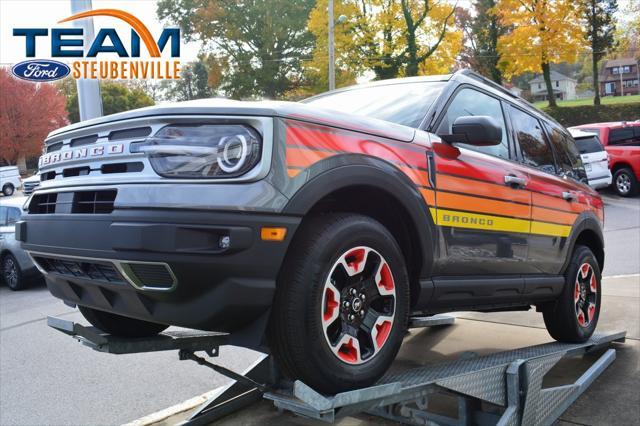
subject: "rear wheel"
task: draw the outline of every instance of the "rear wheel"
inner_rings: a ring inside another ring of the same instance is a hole
[[[601,273],[595,257],[589,248],[579,245],[575,247],[571,262],[565,274],[565,284],[563,292],[557,301],[543,308],[543,314],[546,327],[551,336],[558,341],[579,343],[588,340],[595,330],[599,316],[601,301]]]
[[[296,236],[279,280],[270,327],[271,348],[284,373],[293,379],[300,379],[320,392],[335,392],[370,385],[383,375],[395,357],[400,346],[407,326],[409,291],[406,269],[401,252],[394,238],[381,224],[368,217],[357,215],[336,214],[317,217],[307,222]]]
[[[616,171],[613,177],[613,185],[615,190],[618,195],[625,197],[634,195],[638,190],[638,183],[634,173],[631,169],[625,167]]]
[[[169,326],[122,316],[98,310],[83,306],[77,306],[86,320],[90,322],[93,326],[109,334],[122,337],[148,337],[153,336],[165,330]]]
[[[2,193],[6,196],[12,196],[15,190],[14,186],[11,184],[5,184],[2,188]]]

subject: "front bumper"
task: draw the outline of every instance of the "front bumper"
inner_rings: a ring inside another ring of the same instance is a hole
[[[205,330],[234,331],[255,320],[271,306],[278,273],[290,241],[300,221],[298,217],[258,213],[139,209],[116,210],[109,214],[28,214],[16,226],[16,236],[44,272],[49,290],[55,296],[68,302],[143,320]],[[262,226],[287,227],[286,239],[282,242],[264,241],[259,237]]]

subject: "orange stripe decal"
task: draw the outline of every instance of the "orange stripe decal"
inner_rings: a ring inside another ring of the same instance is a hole
[[[122,20],[129,24],[141,38],[147,49],[151,57],[160,57],[161,53],[153,37],[148,29],[138,18],[127,12],[115,9],[96,9],[75,14],[58,22],[58,23],[62,23],[78,19],[96,16],[108,16],[117,18]]]
[[[530,210],[528,205],[517,204],[513,203],[492,200],[469,196],[454,194],[443,192],[438,192],[438,208],[445,208],[473,212],[494,214],[529,219],[530,217]]]

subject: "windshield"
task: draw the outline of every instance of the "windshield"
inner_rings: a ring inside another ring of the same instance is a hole
[[[436,82],[425,81],[421,82],[400,83],[357,88],[331,93],[308,99],[302,102],[320,107],[358,115],[371,117],[411,127],[417,128],[423,119],[428,109],[442,90],[446,82]]]
[[[581,154],[593,153],[603,151],[604,149],[600,143],[598,137],[594,135],[595,136],[589,137],[581,137],[575,139],[578,149]]]

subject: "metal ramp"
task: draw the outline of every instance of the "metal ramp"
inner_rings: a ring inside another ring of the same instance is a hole
[[[191,360],[235,380],[230,384],[223,387],[191,414],[183,424],[204,425],[244,408],[263,398],[271,400],[278,409],[325,422],[333,422],[343,417],[364,413],[407,424],[440,425],[494,424],[501,425],[551,425],[594,381],[615,359],[615,349],[608,349],[572,384],[542,389],[544,375],[561,359],[605,349],[614,342],[624,342],[626,332],[608,333],[597,333],[586,343],[570,344],[555,342],[485,355],[455,360],[386,375],[374,386],[328,396],[320,394],[302,382],[286,383],[281,382],[271,359],[266,353],[249,368],[240,374],[214,364],[198,356],[193,352],[204,351],[215,357],[220,347],[226,343],[227,334],[196,331],[165,332],[150,338],[125,339],[107,335],[92,327],[87,327],[68,321],[50,317],[48,325],[71,336],[92,349],[113,354],[137,353],[178,349],[180,360]],[[432,398],[443,394],[457,399],[457,417],[446,416],[430,409]],[[440,315],[432,317],[412,318],[411,328],[449,325],[456,321],[454,317]]]

